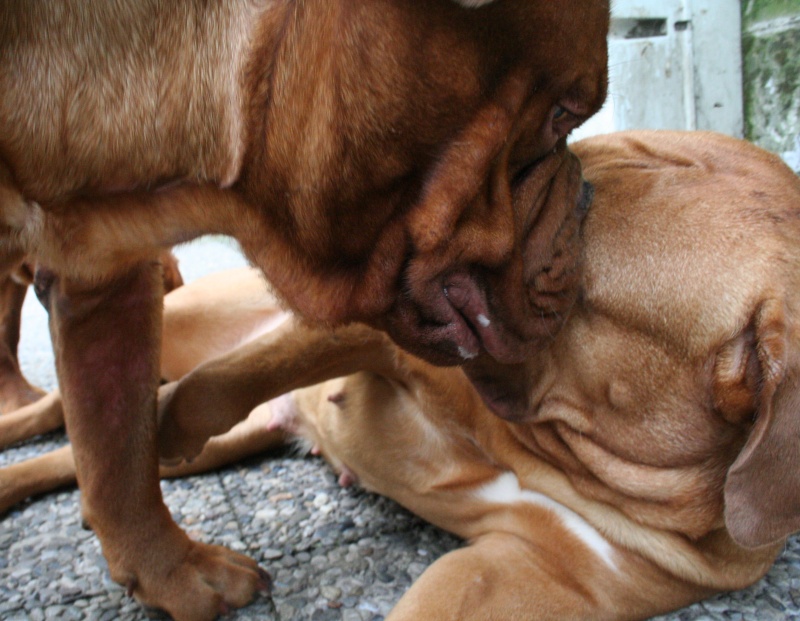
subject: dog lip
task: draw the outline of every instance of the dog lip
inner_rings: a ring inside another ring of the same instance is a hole
[[[409,289],[395,300],[395,304],[385,320],[374,325],[387,331],[396,343],[408,351],[436,365],[462,365],[486,354],[498,363],[510,364],[522,362],[526,344],[493,314],[488,303],[485,289],[473,275],[464,269],[430,281],[416,288],[416,295]]]
[[[500,322],[493,319],[483,289],[479,286],[474,278],[466,274],[452,274],[445,280],[444,295],[457,314],[475,336],[484,350],[498,362],[519,362],[519,355],[516,348],[508,343],[508,336],[504,333]]]
[[[477,357],[481,351],[480,339],[464,317],[449,303],[442,287],[436,287],[438,301],[431,304],[421,304],[409,296],[403,296],[398,299],[393,310],[387,318],[389,322],[376,326],[386,330],[394,341],[406,350],[436,365],[449,366],[457,366]]]

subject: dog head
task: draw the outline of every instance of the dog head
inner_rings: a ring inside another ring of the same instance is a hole
[[[800,179],[775,156],[746,143],[715,134],[647,133],[598,139],[601,149],[594,149],[586,170],[587,178],[598,177],[597,195],[606,194],[601,200],[618,204],[629,200],[639,213],[627,209],[628,224],[621,224],[625,209],[613,206],[603,226],[626,234],[597,244],[586,238],[587,248],[605,246],[601,253],[587,252],[584,285],[593,292],[585,302],[620,325],[644,331],[662,351],[672,352],[671,371],[648,383],[650,360],[638,359],[639,370],[630,374],[646,383],[661,405],[639,401],[640,411],[667,412],[681,433],[654,444],[649,460],[668,445],[680,447],[686,463],[705,454],[706,474],[699,477],[708,488],[709,507],[719,501],[728,532],[738,544],[751,549],[776,543],[800,528]],[[602,254],[630,257],[604,273]],[[597,293],[602,290],[605,301],[617,306],[616,311],[601,307]]]
[[[579,300],[549,348],[544,348],[526,363],[503,368],[483,358],[466,369],[495,412],[524,425],[554,418],[580,430],[569,446],[592,474],[584,484],[608,477],[603,493],[610,487],[621,493],[620,504],[637,518],[698,537],[724,524],[739,545],[752,548],[775,543],[800,528],[800,179],[777,158],[743,142],[712,134],[661,132],[641,132],[602,137],[574,145],[588,180],[595,185],[595,199],[583,227],[583,274]]]
[[[308,320],[333,324],[359,319],[388,332],[401,346],[431,361],[454,365],[484,352],[501,361],[520,361],[541,336],[549,333],[574,296],[575,231],[586,201],[578,162],[566,149],[566,135],[600,107],[606,95],[608,4],[605,0],[439,0],[424,2],[401,0],[294,4],[269,75],[267,117],[253,123],[254,135],[267,137],[250,148],[247,170],[270,170],[269,176],[249,174],[242,184],[250,197],[277,196],[288,201],[273,225],[283,232],[255,260],[287,303]]]

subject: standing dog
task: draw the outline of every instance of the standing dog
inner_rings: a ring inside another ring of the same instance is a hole
[[[51,2],[9,2],[0,4],[0,247],[5,264],[29,257],[39,266],[35,287],[48,310],[69,433],[75,449],[84,518],[98,536],[112,576],[145,603],[168,610],[179,621],[202,620],[249,601],[267,577],[245,556],[189,540],[170,518],[159,489],[155,415],[162,298],[156,259],[158,250],[209,231],[237,237],[250,260],[265,272],[284,302],[306,319],[333,325],[358,320],[388,331],[396,341],[431,360],[451,364],[481,356],[483,367],[523,360],[556,325],[572,298],[580,205],[587,201],[577,160],[566,149],[566,134],[602,104],[606,85],[607,0],[231,0],[226,2],[137,0],[55,0]]]
[[[169,296],[165,324],[165,374],[179,375],[200,364],[180,381],[163,387],[160,402],[166,430],[178,416],[195,421],[193,444],[213,427],[219,431],[252,414],[228,433],[211,439],[195,462],[163,473],[178,474],[229,462],[282,441],[286,432],[302,434],[316,444],[343,478],[389,496],[426,519],[469,540],[470,545],[436,560],[398,604],[390,620],[447,619],[644,619],[721,591],[744,587],[766,573],[788,534],[800,527],[798,456],[800,333],[800,180],[775,157],[743,142],[708,133],[636,132],[583,141],[575,146],[596,195],[581,232],[584,249],[578,297],[549,343],[525,361],[523,371],[528,410],[509,421],[490,412],[462,370],[436,368],[399,350],[384,334],[360,325],[331,331],[310,328],[263,304],[261,281],[253,272],[211,277]],[[52,465],[62,475],[74,474],[68,449],[0,473],[5,484],[33,482],[26,492],[40,491]]]

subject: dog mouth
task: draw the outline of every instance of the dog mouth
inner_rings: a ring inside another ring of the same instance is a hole
[[[417,287],[406,286],[387,316],[383,327],[402,348],[435,364],[446,366],[460,365],[484,404],[497,416],[512,423],[520,423],[530,419],[531,366],[558,334],[579,295],[582,276],[581,225],[591,208],[594,192],[593,188],[577,171],[573,193],[563,189],[553,203],[561,206],[561,215],[551,214],[549,220],[540,219],[532,229],[534,234],[525,237],[520,251],[510,263],[491,268],[477,264],[457,265],[426,281],[414,280],[414,273],[406,269],[407,283],[417,282]]]
[[[402,295],[396,302],[388,318],[387,333],[404,349],[435,364],[443,366],[461,365],[480,356],[487,355],[496,360],[508,364],[521,361],[522,340],[512,335],[491,310],[487,298],[486,289],[475,276],[465,271],[460,271],[432,281],[424,289],[424,305],[414,300],[410,294]]]
[[[520,250],[507,264],[491,268],[477,264],[463,264],[440,270],[438,276],[423,280],[418,278],[427,265],[424,260],[414,259],[403,269],[407,282],[381,325],[402,348],[435,364],[447,366],[463,365],[479,357],[499,366],[520,364],[557,333],[577,294],[580,269],[580,225],[589,209],[593,194],[592,187],[578,176],[574,193],[564,206],[561,216],[537,223],[532,236],[519,246]],[[495,382],[491,382],[484,389],[487,401],[502,403],[518,400],[502,398]],[[537,249],[535,253],[525,253],[525,244]]]
[[[463,331],[469,330],[469,343],[459,344],[459,352],[464,360],[472,360],[484,351],[495,360],[502,363],[521,362],[523,358],[521,343],[522,339],[512,335],[506,326],[496,319],[496,314],[490,311],[485,288],[478,283],[477,279],[464,272],[451,274],[446,280],[443,289],[445,298],[455,312],[456,319],[464,325]]]
[[[404,304],[397,308],[388,333],[402,348],[434,364],[442,366],[461,366],[484,404],[497,416],[511,422],[519,422],[527,416],[527,382],[524,373],[526,356],[520,355],[524,341],[510,345],[508,335],[502,329],[499,321],[495,322],[489,312],[485,294],[473,279],[460,274],[446,279],[441,291],[441,305],[437,318],[446,311],[451,319],[447,321],[417,318],[414,322],[405,321],[417,307]]]

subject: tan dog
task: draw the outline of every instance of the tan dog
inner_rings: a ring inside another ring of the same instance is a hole
[[[504,362],[520,361],[554,328],[573,295],[580,205],[586,202],[577,161],[566,149],[566,134],[599,107],[605,95],[608,0],[428,0],[232,0],[228,2],[132,0],[118,2],[59,0],[42,3],[2,3],[0,15],[0,252],[6,265],[29,256],[40,266],[36,287],[49,311],[69,433],[75,447],[84,516],[99,537],[112,576],[145,603],[168,610],[179,621],[202,620],[249,601],[266,578],[247,557],[189,540],[175,525],[163,503],[157,479],[155,398],[157,386],[161,295],[156,258],[158,250],[209,231],[233,235],[287,303],[306,319],[331,324],[360,320],[389,331],[398,342],[431,360],[454,364],[476,356]]]
[[[175,375],[229,347],[230,353],[210,360],[162,391],[160,404],[168,420],[183,417],[197,421],[194,442],[211,428],[220,431],[254,412],[228,434],[212,439],[196,462],[172,474],[222,463],[281,441],[278,427],[310,438],[347,480],[389,496],[426,519],[469,540],[471,544],[436,561],[401,600],[389,619],[641,619],[687,604],[718,591],[744,587],[765,574],[789,533],[799,528],[797,445],[800,271],[800,180],[776,158],[748,144],[718,135],[642,132],[593,139],[574,145],[597,192],[581,233],[585,245],[580,296],[549,344],[525,362],[528,410],[515,421],[502,420],[486,408],[461,370],[435,368],[399,350],[382,333],[356,326],[331,332],[311,329],[259,306],[261,282],[253,272],[214,277],[171,294],[165,316],[165,360],[176,360]],[[4,483],[47,472],[24,463],[1,473]],[[41,460],[69,475],[69,449]],[[256,407],[292,388],[294,395]],[[220,334],[212,345],[206,335]]]

